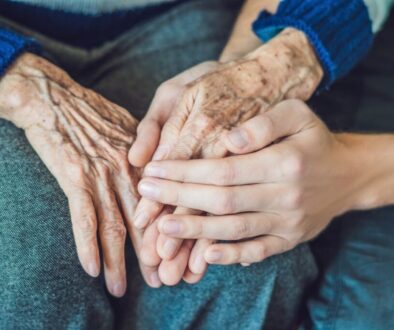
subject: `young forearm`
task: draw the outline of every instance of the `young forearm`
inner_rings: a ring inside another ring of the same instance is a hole
[[[348,151],[347,156],[347,163],[351,164],[348,173],[354,176],[355,187],[351,201],[350,210],[363,210],[386,206],[394,204],[394,134],[337,134],[338,138],[342,141]]]
[[[243,56],[261,46],[262,42],[254,33],[251,27],[253,22],[261,11],[265,10],[271,13],[275,13],[280,1],[278,0],[247,0],[242,8],[229,39],[220,57],[220,61],[225,62],[236,59]]]

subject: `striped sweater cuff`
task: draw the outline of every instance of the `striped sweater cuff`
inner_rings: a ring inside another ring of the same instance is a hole
[[[323,67],[325,74],[319,89],[326,89],[335,81],[349,72],[367,53],[373,42],[372,24],[370,20],[367,8],[362,0],[283,0],[280,4],[276,14],[272,15],[266,12],[262,12],[253,24],[253,30],[261,40],[267,41],[283,29],[287,27],[292,27],[302,31],[307,35]]]
[[[6,70],[19,55],[26,51],[30,51],[35,52],[39,51],[39,47],[37,43],[33,39],[17,34],[6,29],[0,28],[0,77],[4,74]]]

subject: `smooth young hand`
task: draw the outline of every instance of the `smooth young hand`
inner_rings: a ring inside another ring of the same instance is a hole
[[[204,257],[207,262],[213,264],[253,263],[261,261],[270,256],[284,252],[305,241],[312,239],[324,229],[334,217],[355,207],[355,197],[365,183],[365,176],[359,175],[359,167],[347,145],[345,136],[331,133],[320,119],[302,101],[283,101],[271,110],[248,121],[224,136],[222,140],[229,150],[235,155],[227,158],[210,160],[172,161],[158,161],[149,163],[144,171],[145,177],[141,183],[148,183],[156,189],[150,197],[162,203],[206,211],[211,216],[175,215],[167,215],[159,220],[158,231],[172,237],[187,239],[197,239],[202,238],[215,240],[236,241],[232,243],[223,243],[213,244],[204,251]],[[243,146],[232,142],[244,140]]]

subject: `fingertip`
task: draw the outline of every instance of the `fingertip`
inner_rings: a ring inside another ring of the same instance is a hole
[[[198,283],[202,278],[204,274],[197,274],[193,273],[190,269],[187,269],[183,277],[183,280],[187,283],[192,285]]]
[[[92,277],[98,277],[100,273],[100,268],[97,262],[93,261],[91,261],[88,265],[87,269],[87,273]]]
[[[140,140],[137,135],[137,139],[131,147],[128,153],[128,160],[131,165],[137,167],[143,167],[148,163],[153,152],[149,153],[148,147],[140,144]]]
[[[165,261],[163,261],[160,265],[158,271],[159,277],[163,284],[167,285],[168,286],[174,286],[178,284],[181,280],[183,275],[183,272],[180,273],[178,267],[171,266],[171,262]]]
[[[109,293],[113,296],[119,298],[123,297],[126,292],[127,285],[125,280],[119,280],[119,281],[112,283],[108,283],[107,286]]]
[[[204,256],[205,261],[209,264],[220,264],[222,263],[224,259],[224,255],[222,251],[216,246],[214,245],[210,247],[205,251]]]
[[[156,253],[154,252],[150,249],[142,248],[140,252],[140,259],[143,264],[148,267],[155,267],[159,265],[161,260],[160,256]]]
[[[241,154],[247,152],[248,146],[250,145],[251,139],[248,133],[245,129],[241,128],[234,128],[234,129],[224,133],[223,142],[224,143],[228,151],[235,154]]]

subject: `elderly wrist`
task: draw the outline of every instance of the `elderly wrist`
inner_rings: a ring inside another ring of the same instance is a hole
[[[41,106],[42,101],[38,95],[39,85],[50,73],[44,71],[45,67],[50,65],[47,61],[29,53],[25,53],[16,60],[0,81],[0,117],[10,121],[20,128],[24,128],[39,119],[45,113],[45,108]]]
[[[323,78],[323,70],[317,57],[305,34],[301,31],[291,28],[287,28],[269,42],[249,54],[246,58],[257,60],[264,69],[271,71],[277,81],[284,99],[293,98],[304,100],[309,99],[316,90]]]

